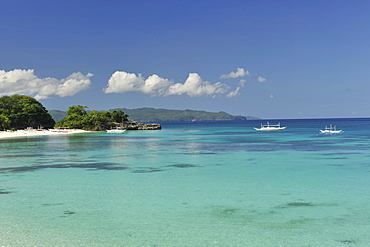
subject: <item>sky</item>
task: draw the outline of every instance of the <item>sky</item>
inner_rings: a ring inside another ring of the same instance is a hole
[[[22,0],[0,0],[0,96],[22,94],[34,97],[50,110],[66,110],[73,105],[87,106],[91,110],[107,110],[117,108],[136,108],[147,107],[184,110],[224,111],[233,115],[252,116],[265,119],[370,117],[370,15],[370,1],[364,0],[349,1],[339,0],[253,0],[177,0]]]

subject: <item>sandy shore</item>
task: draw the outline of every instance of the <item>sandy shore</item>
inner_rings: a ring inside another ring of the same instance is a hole
[[[53,135],[61,135],[70,134],[81,133],[90,132],[78,129],[74,129],[72,130],[28,130],[8,131],[0,131],[0,139],[5,138],[12,138],[23,137],[34,136]]]

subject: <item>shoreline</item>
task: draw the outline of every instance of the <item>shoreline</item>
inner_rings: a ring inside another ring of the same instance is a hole
[[[69,134],[84,133],[91,132],[79,129],[73,129],[71,130],[27,130],[7,131],[0,131],[0,139],[11,138],[26,137],[33,136],[37,136],[56,135],[64,135]]]

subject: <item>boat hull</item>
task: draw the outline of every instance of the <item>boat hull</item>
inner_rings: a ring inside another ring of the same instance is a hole
[[[259,128],[255,128],[257,127],[253,128],[258,131],[276,131],[283,130],[288,127],[285,127],[287,126],[282,127],[281,128],[280,123],[273,125],[275,124],[270,124],[268,121],[266,125],[261,124],[261,127]]]
[[[330,123],[330,127],[326,127],[324,130],[320,130],[320,133],[327,134],[337,134],[342,132],[342,130],[337,130],[335,125],[334,127],[332,124],[331,124]]]
[[[329,134],[337,134],[342,132],[342,130],[320,130],[320,133]]]
[[[260,131],[276,131],[283,130],[287,127],[264,127],[262,128],[254,128],[255,130]]]
[[[106,130],[108,134],[109,133],[117,133],[115,134],[122,133],[123,133],[127,130],[118,130],[112,129],[114,130]]]

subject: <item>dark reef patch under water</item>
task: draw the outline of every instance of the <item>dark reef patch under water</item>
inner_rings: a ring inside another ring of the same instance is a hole
[[[40,154],[19,154],[15,155],[0,155],[0,159],[3,158],[24,158],[39,157],[43,155]]]
[[[26,172],[30,172],[45,169],[56,168],[60,169],[71,168],[81,168],[85,169],[102,170],[125,170],[129,168],[116,163],[102,162],[98,162],[100,163],[70,163],[58,164],[42,165],[28,166],[10,167],[0,168],[0,173],[4,173],[11,172],[9,173]]]
[[[166,167],[170,167],[185,168],[199,167],[201,166],[191,164],[172,164],[174,165],[169,165]]]
[[[65,212],[64,210],[64,215],[72,215],[77,213],[72,211],[67,210]]]
[[[120,163],[106,162],[92,162],[95,160],[91,160],[87,162],[73,162],[67,163],[69,162],[63,163],[58,162],[56,163],[51,163],[47,161],[43,161],[38,164],[39,165],[29,166],[3,167],[0,167],[0,173],[13,173],[32,172],[45,169],[58,169],[77,168],[89,170],[127,170],[133,173],[147,173],[158,172],[162,171],[169,170],[169,168],[195,168],[203,166],[193,164],[183,163],[177,164],[165,165],[161,167],[140,167],[136,168],[127,166],[129,165],[124,165]],[[215,165],[221,165],[220,163]]]
[[[301,202],[297,201],[295,202],[289,202],[282,205],[277,206],[274,208],[281,209],[289,208],[306,207],[314,207],[319,205],[309,202]]]
[[[345,244],[356,244],[357,242],[357,240],[351,240],[345,239],[347,240],[335,240],[338,242]]]
[[[57,206],[64,205],[64,203],[43,203],[42,206]]]
[[[288,207],[310,207],[315,206],[315,204],[307,202],[292,202],[284,204]]]
[[[0,194],[8,194],[12,193],[12,192],[4,190],[5,189],[0,189]]]
[[[134,173],[149,173],[158,172],[165,171],[162,169],[155,168],[149,167],[146,167],[138,169],[131,171]]]

